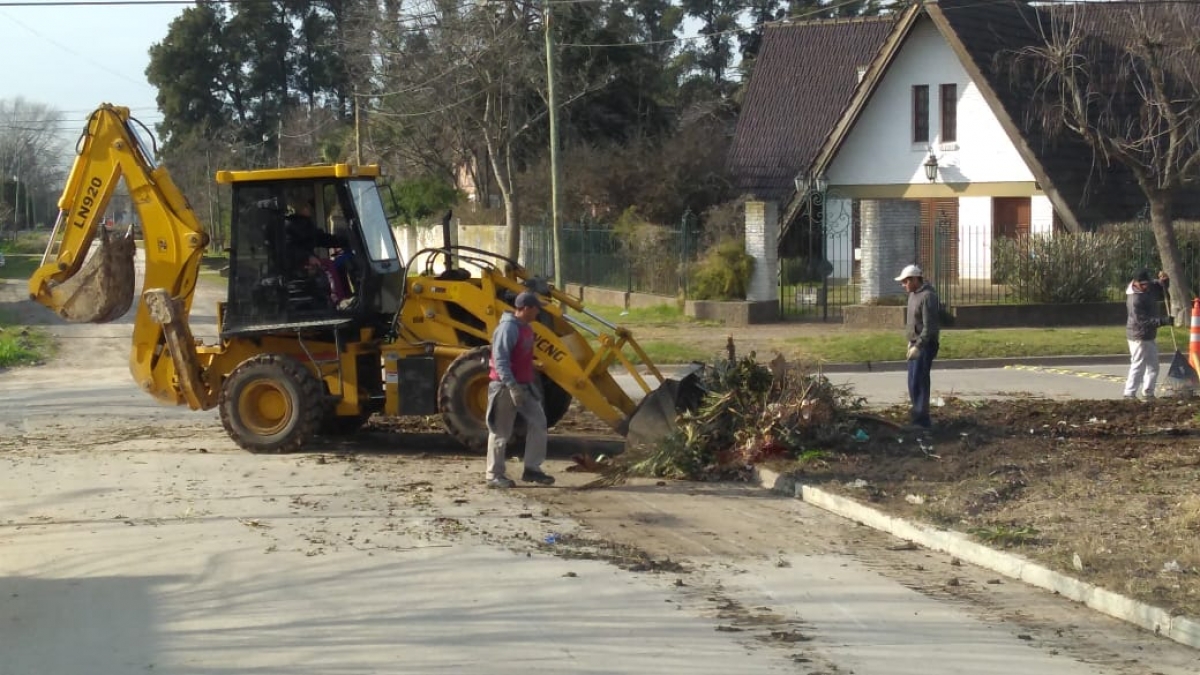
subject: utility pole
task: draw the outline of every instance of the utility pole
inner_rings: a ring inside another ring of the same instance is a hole
[[[554,43],[551,0],[543,0],[548,93],[549,132],[550,137],[551,197],[551,212],[554,279],[555,288],[563,289],[562,272],[562,261],[560,244],[561,228],[559,206],[561,185],[558,159],[559,141],[557,122],[558,109],[555,82],[556,63]]]
[[[361,166],[362,162],[361,118],[360,111],[359,95],[354,91],[354,118],[355,140],[355,163]]]
[[[13,225],[14,235],[14,241],[19,230],[19,217],[21,214],[20,189],[21,155],[18,150],[16,161],[16,172],[13,177],[14,181]]]

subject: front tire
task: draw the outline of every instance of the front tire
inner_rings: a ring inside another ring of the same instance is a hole
[[[232,371],[223,384],[218,403],[221,421],[228,434],[238,446],[252,453],[285,453],[297,451],[313,436],[325,412],[321,384],[314,374],[293,358],[275,354],[263,354],[248,359]]]

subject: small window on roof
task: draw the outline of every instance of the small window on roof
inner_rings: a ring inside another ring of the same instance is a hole
[[[912,113],[913,117],[912,128],[912,143],[929,143],[929,85],[913,85],[912,90]]]

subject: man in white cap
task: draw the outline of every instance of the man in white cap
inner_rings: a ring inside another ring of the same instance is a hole
[[[531,324],[536,321],[543,305],[536,293],[525,291],[515,297],[513,312],[504,312],[493,334],[486,419],[489,432],[487,454],[486,480],[489,488],[512,488],[516,483],[506,476],[505,465],[507,444],[512,434],[516,416],[520,414],[526,421],[523,481],[544,485],[553,485],[555,479],[542,471],[547,449],[547,419],[543,408],[540,384],[534,362],[535,335]]]
[[[939,323],[940,302],[934,288],[923,280],[923,272],[919,266],[911,264],[904,268],[897,279],[909,294],[906,318],[906,335],[908,342],[906,357],[908,361],[908,388],[911,405],[910,418],[913,425],[928,430],[931,425],[929,409],[931,387],[930,374],[933,362],[939,351],[940,332]]]

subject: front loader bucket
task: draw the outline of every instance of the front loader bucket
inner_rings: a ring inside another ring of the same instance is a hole
[[[75,323],[108,323],[124,315],[131,308],[135,287],[135,242],[131,231],[123,235],[112,233],[101,227],[96,247],[89,255],[77,274],[53,288],[52,293],[61,298],[59,315],[68,321]]]
[[[627,450],[644,445],[653,445],[678,429],[677,418],[680,413],[698,410],[704,395],[704,390],[700,383],[697,368],[680,379],[665,379],[658,388],[646,395],[629,418],[625,432]]]

